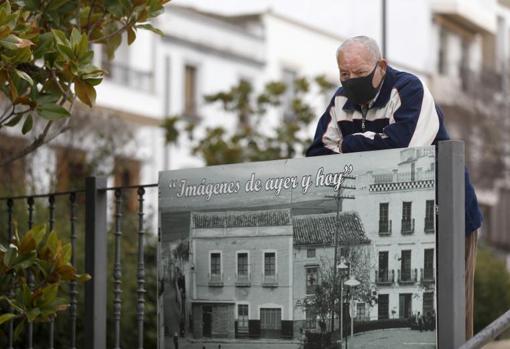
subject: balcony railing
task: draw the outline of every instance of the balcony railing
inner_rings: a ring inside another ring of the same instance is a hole
[[[399,268],[398,273],[398,283],[401,285],[412,285],[416,283],[417,281],[417,269],[406,269],[400,270]]]
[[[213,274],[209,273],[208,276],[209,283],[208,281],[209,288],[210,287],[223,287],[224,284],[223,279],[223,273],[217,274]]]
[[[426,217],[425,220],[424,229],[425,233],[430,234],[430,233],[434,233],[435,229],[434,221],[434,217]]]
[[[423,285],[426,285],[435,283],[435,272],[434,268],[424,268],[426,269],[421,268],[420,273],[420,280]]]
[[[375,279],[376,284],[380,286],[390,286],[394,283],[395,279],[395,275],[394,270],[381,270],[379,271],[375,271],[376,274]]]
[[[380,220],[379,223],[379,235],[382,236],[390,236],[392,232],[392,221],[390,220]]]
[[[408,219],[402,219],[401,224],[401,234],[404,235],[409,235],[414,234],[415,226],[415,220],[414,218],[410,220]]]
[[[278,273],[276,273],[271,275],[265,274],[262,275],[262,286],[265,287],[277,287],[278,285]]]
[[[235,278],[235,286],[240,287],[250,287],[251,285],[251,272],[247,271],[249,272],[241,274],[236,273]]]
[[[135,89],[147,92],[152,92],[154,83],[154,76],[152,72],[148,71],[142,71],[129,66],[118,63],[113,63],[107,62],[103,63],[103,67],[106,71],[105,77],[114,83],[118,84]]]

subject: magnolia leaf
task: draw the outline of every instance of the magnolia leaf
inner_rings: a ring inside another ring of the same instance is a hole
[[[159,29],[155,28],[152,24],[147,23],[145,24],[141,24],[134,26],[137,28],[139,28],[151,31],[159,35],[163,36],[165,34]]]
[[[56,104],[44,104],[39,106],[38,105],[37,110],[40,116],[47,120],[53,121],[55,120],[59,120],[70,116],[70,113],[64,108],[63,107]]]
[[[92,107],[95,102],[96,96],[96,92],[94,88],[90,85],[89,84],[78,79],[76,79],[75,82],[75,92],[79,99],[90,107]]]
[[[131,26],[127,28],[128,45],[130,45],[135,41],[136,37],[136,33],[133,27],[134,26]]]
[[[9,122],[5,124],[5,126],[12,127],[17,125],[20,121],[24,114],[22,113],[17,113],[19,114],[15,114],[15,115]]]
[[[32,116],[31,114],[27,114],[25,121],[22,127],[22,134],[24,135],[31,131],[33,126],[33,121]]]
[[[0,325],[15,318],[16,316],[16,314],[9,313],[5,313],[5,314],[0,315]]]

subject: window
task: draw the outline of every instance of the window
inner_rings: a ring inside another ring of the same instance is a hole
[[[448,74],[448,50],[447,52],[448,44],[448,34],[447,30],[443,27],[440,27],[439,35],[439,39],[438,62],[438,72],[443,75],[444,75]]]
[[[423,315],[427,315],[429,313],[433,313],[434,311],[434,292],[424,292],[423,295]]]
[[[271,308],[261,308],[260,310],[261,330],[281,330],[281,309]]]
[[[367,320],[366,308],[365,303],[357,303],[357,306],[356,311],[357,309],[356,318],[359,320],[364,321],[362,320]]]
[[[427,200],[426,203],[425,225],[425,232],[433,232],[434,230],[434,200]]]
[[[139,183],[140,174],[141,170],[141,165],[140,161],[132,159],[116,157],[114,165],[114,186],[126,186],[133,185]],[[138,197],[136,189],[127,189],[123,191],[123,202],[128,211],[135,212],[138,208]]]
[[[274,252],[265,252],[264,255],[264,275],[267,276],[275,276],[276,274],[276,253]]]
[[[379,320],[388,319],[389,317],[389,295],[385,294],[379,294],[378,297],[378,318]]]
[[[379,269],[378,274],[379,272],[378,278],[379,279],[375,281],[382,282],[388,282],[389,278],[388,267],[388,251],[381,251],[383,252],[379,252]]]
[[[239,304],[238,307],[238,333],[241,334],[248,334],[249,323],[248,312],[248,305],[246,304]]]
[[[411,181],[414,182],[415,180],[416,165],[417,164],[413,163],[411,165]]]
[[[434,280],[434,249],[425,249],[424,254],[424,274],[423,276],[424,280]]]
[[[389,203],[380,203],[379,212],[379,233],[386,233],[390,232],[389,225]]]
[[[295,87],[295,80],[297,79],[297,75],[296,71],[289,69],[284,69],[282,73],[282,82],[286,85],[286,89],[282,104],[284,109],[283,110],[285,120],[290,120],[295,119],[296,116],[293,110],[292,104],[296,94]]]
[[[316,315],[311,309],[307,309],[306,311],[305,326],[306,329],[315,329],[316,327]]]
[[[192,117],[196,117],[197,113],[197,67],[190,65],[185,65],[184,88],[184,115]]]
[[[399,297],[399,318],[402,319],[407,319],[411,317],[412,311],[412,294],[400,294]]]
[[[238,276],[242,276],[247,277],[248,275],[248,253],[244,252],[242,253],[238,253],[237,256],[237,270]]]
[[[401,280],[404,281],[410,281],[411,279],[411,250],[402,250],[401,253]]]
[[[306,267],[306,294],[314,294],[315,292],[318,280],[318,267]]]
[[[411,221],[411,216],[412,202],[403,202],[402,219],[404,221]]]
[[[89,169],[87,164],[85,151],[74,148],[60,148],[57,152],[57,191],[65,191],[83,187],[83,179],[89,175]]]
[[[24,193],[25,187],[25,180],[26,162],[25,158],[21,158],[0,169],[0,192],[4,195],[11,195]],[[27,144],[27,142],[21,138],[8,136],[4,132],[0,136],[0,159],[4,159],[22,150]],[[69,191],[69,188],[65,189]]]
[[[308,248],[307,251],[307,258],[315,258],[316,256],[316,249],[314,248]]]
[[[210,261],[211,275],[221,275],[221,253],[216,252],[210,254]]]

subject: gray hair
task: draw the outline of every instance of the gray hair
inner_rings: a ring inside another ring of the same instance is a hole
[[[374,39],[366,36],[357,36],[348,39],[343,42],[338,48],[336,52],[337,59],[340,53],[340,52],[352,45],[357,43],[363,45],[371,54],[374,63],[382,59],[381,52],[377,43]]]

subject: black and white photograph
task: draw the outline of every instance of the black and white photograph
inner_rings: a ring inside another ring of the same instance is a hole
[[[298,348],[436,348],[436,292],[435,147],[422,147],[374,152],[280,161],[260,162],[161,172],[159,181],[160,199],[160,289],[159,305],[163,320],[159,331],[166,348]],[[242,339],[250,339],[249,345]]]

